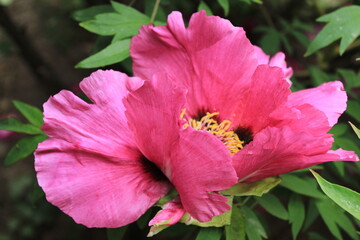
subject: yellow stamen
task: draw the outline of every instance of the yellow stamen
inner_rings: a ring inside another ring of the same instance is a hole
[[[217,112],[212,113],[208,113],[199,120],[194,119],[185,117],[186,109],[184,108],[180,115],[180,119],[187,121],[183,126],[184,128],[191,127],[197,130],[207,131],[211,133],[216,136],[220,140],[221,140],[229,151],[231,155],[235,154],[243,148],[244,141],[241,141],[238,136],[234,131],[230,130],[232,124],[230,120],[225,120],[220,123],[213,117],[220,114]]]

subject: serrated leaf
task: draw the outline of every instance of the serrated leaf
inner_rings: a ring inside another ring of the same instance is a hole
[[[226,240],[245,240],[245,235],[246,237],[245,230],[245,220],[243,215],[240,209],[234,206],[232,210],[231,220],[231,224],[226,226],[225,227],[226,236]]]
[[[113,12],[114,11],[111,5],[97,5],[97,6],[93,6],[88,8],[76,11],[72,14],[73,19],[80,22],[85,21],[87,21],[95,18],[96,15],[103,13]]]
[[[92,68],[101,67],[119,62],[129,57],[129,51],[130,39],[126,39],[124,40],[118,41],[111,44],[107,47],[99,52],[83,60],[75,66],[78,68]]]
[[[324,198],[324,195],[317,189],[316,182],[312,182],[308,179],[306,180],[294,175],[288,174],[284,175],[281,175],[282,179],[283,179],[280,185],[293,191],[294,192],[304,195],[316,198]]]
[[[43,114],[41,110],[35,107],[25,103],[19,101],[13,100],[13,103],[15,106],[28,121],[32,124],[38,127],[41,127],[43,124]]]
[[[200,230],[196,238],[196,240],[220,240],[222,236],[223,232],[223,229],[221,228],[217,228],[211,227],[213,228],[200,228]]]
[[[342,208],[349,213],[359,220],[360,220],[360,194],[352,190],[342,186],[335,184],[333,184],[327,181],[320,176],[320,175],[313,171],[311,171],[314,176],[322,189],[326,195]]]
[[[21,139],[14,145],[6,156],[4,162],[4,166],[8,166],[28,156],[33,153],[36,149],[38,144],[39,143],[43,141],[48,137],[44,135],[36,135],[38,136],[33,136]]]
[[[329,230],[332,234],[334,236],[338,239],[341,240],[343,239],[341,235],[340,231],[336,223],[336,220],[335,220],[337,216],[333,214],[333,209],[331,205],[325,200],[321,200],[323,201],[318,201],[317,200],[316,205],[319,211],[320,215],[325,223]]]
[[[122,226],[124,227],[109,229],[107,229],[107,240],[121,240],[124,236],[126,232],[128,226]]]
[[[198,11],[203,10],[207,11],[206,12],[206,15],[209,16],[213,16],[213,13],[209,6],[203,1],[200,1],[200,3],[198,7]]]
[[[31,124],[26,124],[14,118],[8,118],[6,119],[0,120],[0,128],[1,130],[5,130],[22,133],[31,134],[41,134],[43,133],[41,129]]]
[[[265,230],[255,213],[249,208],[245,206],[242,206],[241,209],[245,219],[245,229],[247,237],[250,240],[262,240],[263,238],[267,238],[267,235]]]
[[[300,197],[298,195],[294,194],[291,197],[288,205],[289,221],[292,225],[291,226],[292,236],[294,240],[296,239],[299,232],[304,222],[305,218],[305,209],[304,204]]]
[[[305,55],[307,56],[341,38],[340,45],[340,56],[344,53],[346,49],[360,34],[359,21],[360,23],[360,6],[346,6],[348,7],[343,7],[331,13],[325,15],[317,19],[317,21],[322,22],[328,22],[324,28],[320,32],[311,43]]]
[[[269,191],[276,186],[281,182],[281,178],[277,176],[273,177],[271,177],[254,182],[247,183],[245,182],[239,183],[234,185],[230,188],[226,190],[221,191],[221,193],[226,195],[243,196],[261,196]]]
[[[259,204],[268,212],[276,217],[277,217],[284,220],[288,220],[288,215],[287,211],[280,201],[277,197],[269,193],[267,194],[266,194],[261,197],[256,198]]]
[[[223,8],[225,16],[227,16],[229,12],[230,4],[229,5],[229,0],[217,0],[217,1],[222,8]]]
[[[349,123],[351,126],[353,130],[356,134],[359,139],[360,139],[360,129],[359,129],[354,125],[350,122]]]

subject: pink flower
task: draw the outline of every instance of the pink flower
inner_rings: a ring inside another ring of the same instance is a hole
[[[185,211],[198,221],[205,222],[230,209],[226,198],[218,192],[230,187],[239,181],[253,181],[307,167],[327,161],[345,160],[354,161],[358,159],[353,152],[341,150],[331,151],[332,135],[327,133],[345,109],[347,97],[340,82],[327,83],[317,88],[292,93],[284,76],[286,68],[272,67],[258,59],[255,48],[246,37],[243,30],[218,17],[207,17],[203,11],[193,15],[187,29],[179,12],[174,12],[169,16],[167,26],[143,26],[139,34],[133,38],[131,50],[136,78],[114,71],[97,71],[80,83],[81,89],[94,103],[87,104],[68,91],[63,91],[51,98],[44,105],[45,122],[43,129],[50,138],[40,144],[35,154],[35,166],[39,183],[45,191],[48,200],[68,214],[77,222],[90,227],[118,227],[133,222],[173,187],[178,191],[180,201],[167,204],[160,215],[150,223],[155,224],[168,219],[170,224],[176,222]]]

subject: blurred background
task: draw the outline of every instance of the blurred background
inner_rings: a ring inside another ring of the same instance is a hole
[[[13,105],[11,100],[18,100],[40,108],[48,98],[63,89],[67,89],[79,94],[78,83],[95,69],[82,69],[74,67],[80,61],[104,48],[112,38],[105,36],[98,36],[83,29],[73,17],[75,11],[101,4],[110,4],[105,0],[0,0],[0,119],[12,117],[25,121]],[[288,65],[294,69],[294,90],[315,86],[330,80],[340,79],[346,82],[350,72],[340,72],[346,70],[352,72],[359,69],[360,62],[354,60],[359,57],[359,40],[352,44],[341,58],[338,53],[338,42],[331,45],[324,51],[305,58],[304,55],[310,42],[322,28],[324,24],[315,21],[319,16],[357,1],[335,0],[316,0],[300,1],[290,0],[270,1],[264,0],[262,5],[252,1],[230,0],[231,7],[227,15],[224,10],[216,1],[175,1],[165,0],[160,3],[161,9],[158,14],[158,21],[165,21],[167,14],[174,10],[182,11],[186,20],[204,4],[216,15],[228,18],[235,25],[244,27],[250,40],[263,48],[265,52],[272,55],[279,51],[285,52]],[[47,202],[43,197],[38,200],[33,190],[36,183],[32,155],[8,167],[0,166],[0,240],[21,239],[106,239],[107,232],[103,229],[89,229],[74,223],[72,219]],[[2,161],[11,148],[24,134],[12,133],[0,130],[0,160]],[[275,220],[277,224],[268,239],[292,239],[288,223]],[[130,1],[118,1],[131,6],[149,15],[156,0],[146,0]],[[132,224],[126,236],[129,239],[144,239],[147,230],[141,231],[138,225]],[[354,136],[336,143],[345,149],[359,151],[359,146],[352,140]],[[112,68],[131,74],[129,68],[130,60],[102,68]],[[352,184],[333,173],[338,182],[359,191],[358,181]],[[350,120],[355,123],[359,120],[351,111],[342,117],[342,123]],[[352,99],[358,100],[360,89],[356,84],[350,88]],[[156,239],[178,239],[177,237],[171,238],[171,231],[153,238]],[[299,239],[319,239],[303,233]],[[321,229],[325,225],[319,221],[313,225]],[[178,226],[176,232],[184,232],[183,226]],[[324,233],[325,239],[332,239],[330,233]],[[186,231],[191,233],[191,226]]]

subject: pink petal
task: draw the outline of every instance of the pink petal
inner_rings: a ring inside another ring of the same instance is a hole
[[[133,38],[130,51],[134,62],[133,68],[136,75],[148,80],[157,72],[166,72],[171,78],[185,86],[189,90],[188,99],[187,112],[193,116],[197,115],[199,110],[225,112],[230,112],[239,96],[239,92],[243,86],[248,84],[257,65],[256,57],[252,46],[246,37],[243,29],[232,25],[229,21],[218,17],[209,17],[202,11],[192,15],[188,28],[185,28],[180,12],[174,12],[169,15],[167,26],[156,27],[144,26],[138,35]]]
[[[162,208],[149,223],[149,226],[160,224],[172,225],[178,222],[182,218],[185,213],[185,211],[183,207],[179,198],[180,197],[177,197],[162,206]]]
[[[80,149],[75,145],[59,139],[51,138],[40,144],[35,154],[35,166],[37,173],[38,182],[46,194],[47,200],[72,217],[78,223],[83,224],[88,227],[100,227],[113,228],[126,225],[136,220],[150,207],[169,190],[170,186],[167,180],[158,178],[148,171],[145,164],[138,158],[133,160],[125,155],[122,158],[122,153],[118,153],[119,157],[111,157],[91,151]]]
[[[165,173],[165,166],[162,161],[169,158],[172,150],[177,143],[179,136],[179,122],[180,114],[185,103],[185,90],[176,86],[166,75],[158,74],[150,81],[145,82],[144,86],[133,92],[124,99],[124,103],[126,107],[126,114],[129,125],[133,132],[133,136],[136,141],[138,147],[141,151],[149,160],[153,162]]]
[[[173,151],[169,166],[168,172],[170,172],[169,178],[178,191],[184,209],[193,217],[201,222],[206,222],[211,220],[214,216],[219,215],[227,211],[231,208],[227,203],[227,198],[217,193],[217,192],[228,188],[237,183],[237,179],[236,174],[232,166],[231,160],[228,151],[224,146],[222,142],[208,132],[195,130],[189,127],[181,132],[179,142],[177,148]]]
[[[280,67],[283,71],[285,79],[286,79],[289,81],[290,85],[292,83],[288,80],[292,77],[293,74],[293,71],[291,67],[288,68],[285,59],[285,54],[281,52],[276,53],[270,60],[270,56],[265,53],[260,47],[254,46],[258,61],[258,64],[266,64],[270,66],[275,66]]]
[[[329,161],[356,161],[357,158],[354,152],[341,150],[335,151],[328,151],[331,147],[333,140],[330,134],[325,134],[321,137],[314,138],[312,134],[305,132],[296,133],[286,126],[282,128],[274,128],[270,127],[263,130],[257,134],[252,142],[247,145],[233,157],[233,162],[239,178],[243,181],[254,181],[268,177],[277,175],[300,169],[306,168],[314,165]]]
[[[126,114],[138,146],[147,158],[156,164],[174,185],[179,193],[184,209],[199,221],[209,221],[213,217],[229,210],[226,197],[220,195],[215,192],[228,188],[237,182],[236,173],[232,167],[229,153],[223,143],[210,133],[196,130],[190,128],[184,129],[179,123],[179,117],[185,102],[185,91],[163,75],[155,75],[153,80],[145,82],[144,86],[131,93],[124,101],[127,110]]]
[[[270,121],[269,118],[270,113],[286,101],[291,92],[288,83],[283,80],[283,74],[280,68],[274,67],[270,67],[266,65],[259,65],[251,79],[251,86],[240,96],[238,96],[238,108],[235,114],[229,114],[230,118],[227,118],[232,121],[235,126],[239,125],[246,128],[251,128],[253,135],[268,125]]]
[[[135,78],[129,78],[123,73],[112,71],[97,71],[88,78],[84,79],[80,85],[84,92],[95,104],[89,104],[80,99],[68,91],[63,91],[48,100],[44,105],[45,123],[42,128],[48,136],[65,140],[84,149],[90,149],[96,152],[100,152],[112,156],[117,156],[117,152],[126,150],[130,155],[137,149],[131,133],[127,125],[122,100],[126,96],[128,92],[127,88],[136,88],[142,84],[142,80]]]
[[[321,111],[324,112],[327,117],[328,121],[331,126],[335,125],[340,115],[345,111],[347,98],[346,93],[344,90],[343,85],[340,81],[336,81],[332,82],[325,83],[315,88],[298,91],[293,93],[289,97],[288,106],[295,106],[303,104],[309,104]]]

